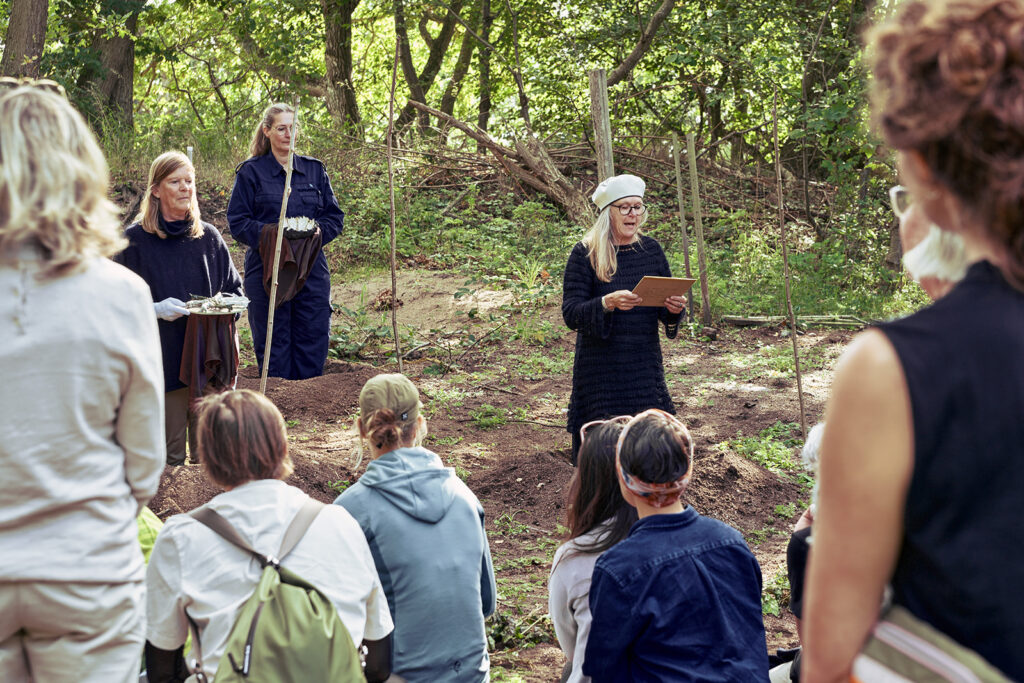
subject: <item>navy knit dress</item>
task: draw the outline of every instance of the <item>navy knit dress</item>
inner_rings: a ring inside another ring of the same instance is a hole
[[[577,243],[570,254],[564,276],[562,312],[567,326],[577,332],[572,389],[568,411],[567,430],[574,435],[574,447],[580,426],[589,421],[623,415],[632,415],[649,408],[658,408],[674,414],[675,410],[665,382],[659,335],[659,324],[665,324],[667,338],[676,338],[681,314],[672,314],[664,307],[637,307],[630,310],[605,312],[601,303],[601,296],[623,289],[632,290],[645,275],[671,276],[669,264],[659,243],[651,237],[641,236],[639,241],[617,248],[617,269],[610,282],[599,281],[583,243]]]

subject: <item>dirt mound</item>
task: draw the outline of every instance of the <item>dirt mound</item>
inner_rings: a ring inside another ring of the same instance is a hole
[[[281,411],[286,420],[314,420],[322,422],[335,422],[342,418],[347,418],[357,412],[359,392],[366,381],[383,371],[371,366],[347,363],[333,360],[328,362],[324,375],[306,380],[285,380],[278,378],[268,378],[266,394]],[[255,365],[240,371],[238,387],[255,390],[259,389],[259,372]]]
[[[467,484],[479,498],[485,499],[494,510],[521,516],[522,520],[543,527],[552,527],[552,521],[564,522],[564,507],[570,481],[574,470],[563,452],[544,452],[508,455],[500,459],[494,467],[474,475],[468,479]]]

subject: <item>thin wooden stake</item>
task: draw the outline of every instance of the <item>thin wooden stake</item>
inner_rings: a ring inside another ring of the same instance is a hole
[[[604,69],[594,69],[589,72],[589,77],[592,121],[594,130],[597,162],[598,183],[614,174],[614,167],[606,73]]]
[[[704,239],[697,167],[696,160],[694,133],[687,132],[687,145],[694,218],[697,241],[699,276],[701,286],[702,306],[702,323],[706,326],[711,326],[712,320],[707,274]]]
[[[790,273],[788,262],[788,251],[784,201],[784,191],[778,133],[777,105],[778,95],[778,89],[775,85],[773,101],[773,131],[776,177],[778,196],[778,208],[784,272],[785,299],[791,334],[800,413],[800,421],[803,438],[806,442],[807,431],[799,353],[797,337],[797,326],[791,298]]]
[[[400,374],[404,372],[403,359],[400,346],[397,318],[398,297],[397,292],[396,247],[396,214],[393,161],[395,96],[398,64],[399,60],[398,41],[396,36],[395,54],[390,91],[389,114],[387,133],[387,159],[390,211],[390,260],[391,282],[391,315],[396,357]]]
[[[692,277],[689,249],[689,242],[686,228],[685,207],[685,202],[682,177],[680,157],[681,153],[678,134],[675,132],[672,133],[672,146],[675,170],[680,227],[681,231],[684,256],[685,271],[687,279]],[[692,305],[688,313],[688,319],[692,321]]]
[[[259,392],[265,394],[269,368],[269,360],[273,336],[276,296],[279,280],[279,269],[288,202],[290,195],[293,164],[294,149],[298,119],[298,96],[293,101],[293,121],[287,160],[285,184],[279,217],[272,274],[272,283],[269,298],[269,308],[266,337],[262,362],[262,370]]]

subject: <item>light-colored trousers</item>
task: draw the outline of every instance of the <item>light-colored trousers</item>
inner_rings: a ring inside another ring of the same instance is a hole
[[[126,683],[138,681],[145,635],[145,620],[144,582],[111,584],[59,582],[0,582],[0,681],[11,683],[34,681],[40,683]]]

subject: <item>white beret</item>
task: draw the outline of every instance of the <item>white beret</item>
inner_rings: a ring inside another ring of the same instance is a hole
[[[601,211],[613,202],[625,197],[636,196],[643,198],[646,186],[644,180],[634,175],[625,174],[607,178],[598,185],[592,196],[592,200],[597,206]]]

